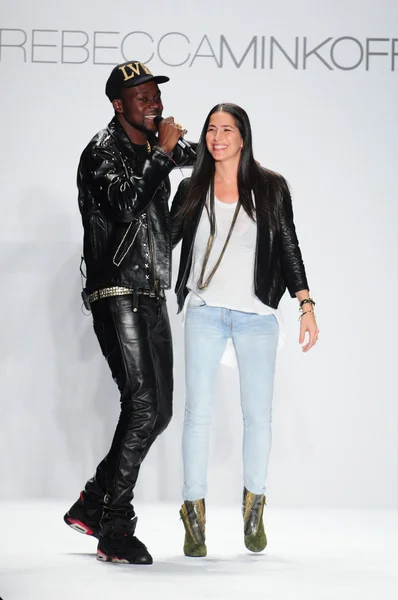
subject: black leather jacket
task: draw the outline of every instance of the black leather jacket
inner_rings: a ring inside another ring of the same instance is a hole
[[[292,297],[299,291],[309,289],[304,266],[294,224],[291,197],[287,184],[283,177],[268,170],[262,169],[265,184],[260,192],[266,196],[277,188],[280,192],[275,199],[276,215],[276,224],[274,228],[270,227],[263,217],[257,211],[257,239],[254,278],[254,287],[256,296],[266,305],[276,309],[287,287]],[[188,291],[186,284],[190,273],[193,249],[196,233],[205,203],[205,199],[198,205],[195,216],[188,222],[181,223],[176,216],[180,205],[183,201],[189,179],[184,179],[180,184],[174,198],[171,210],[173,229],[172,240],[173,248],[182,239],[181,254],[179,272],[175,291],[177,295],[178,309],[182,310]],[[236,273],[236,285],[239,286],[239,273]]]
[[[86,265],[87,276],[86,289],[88,293],[105,287],[120,286],[149,290],[168,289],[171,284],[171,224],[168,203],[170,192],[170,183],[168,175],[175,166],[189,166],[193,161],[184,155],[178,146],[173,150],[172,159],[160,150],[155,149],[145,158],[139,157],[120,123],[115,117],[105,129],[99,132],[90,142],[81,155],[77,176],[78,200],[84,228],[83,252]],[[153,147],[156,143],[156,136],[149,140]]]

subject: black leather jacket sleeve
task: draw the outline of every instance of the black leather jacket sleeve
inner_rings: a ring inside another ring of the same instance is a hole
[[[292,203],[290,192],[286,180],[281,177],[281,195],[279,209],[280,242],[281,262],[285,282],[291,296],[294,297],[296,292],[303,290],[308,289],[308,284],[304,266],[294,223]]]
[[[178,217],[178,213],[181,206],[184,200],[187,187],[189,182],[189,177],[181,181],[173,199],[171,209],[172,231],[172,248],[174,249],[177,244],[181,241],[183,234],[183,221]]]
[[[195,161],[192,157],[184,152],[179,145],[176,145],[171,153],[171,157],[175,162],[175,167],[183,168],[193,166]],[[198,143],[190,141],[189,144],[196,154],[196,152]]]
[[[175,165],[167,154],[155,149],[149,159],[145,161],[142,170],[138,173],[134,167],[111,147],[101,147],[97,146],[92,149],[88,148],[83,155],[81,161],[81,170],[83,178],[87,177],[86,182],[97,202],[105,206],[112,213],[114,220],[122,222],[132,222],[140,213],[144,211],[152,200],[159,186]]]

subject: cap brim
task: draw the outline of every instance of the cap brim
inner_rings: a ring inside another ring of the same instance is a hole
[[[166,76],[160,76],[146,75],[148,76],[140,77],[138,81],[134,81],[134,79],[132,79],[124,83],[123,87],[132,87],[143,84],[149,81],[154,81],[159,84],[169,82],[170,78]]]

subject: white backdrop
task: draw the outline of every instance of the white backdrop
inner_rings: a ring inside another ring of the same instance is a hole
[[[131,0],[61,2],[16,0],[1,7],[0,59],[2,132],[0,186],[1,219],[0,358],[1,411],[0,430],[0,498],[63,496],[72,500],[108,448],[118,413],[117,393],[91,328],[91,318],[81,314],[79,264],[82,231],[76,196],[75,175],[79,154],[91,137],[113,117],[103,90],[111,66],[126,59],[147,60],[153,73],[170,75],[172,81],[162,87],[165,110],[188,128],[188,139],[197,139],[206,114],[215,103],[229,101],[243,105],[252,121],[256,159],[286,176],[292,188],[296,222],[321,331],[319,345],[307,356],[299,352],[296,302],[285,296],[282,302],[288,338],[278,358],[268,499],[273,506],[398,507],[398,407],[395,381],[397,325],[393,303],[397,296],[397,142],[398,5],[390,0],[279,1],[275,0],[138,2]],[[175,414],[172,424],[156,443],[143,466],[137,492],[137,500],[179,500],[181,483],[180,443],[184,396],[183,365],[183,331],[172,291],[168,298],[175,343]],[[212,456],[209,474],[209,501],[234,502],[241,496],[241,421],[236,373],[222,366],[212,439]],[[183,175],[177,172],[172,175],[173,191]],[[178,252],[174,258],[174,277],[178,261]]]

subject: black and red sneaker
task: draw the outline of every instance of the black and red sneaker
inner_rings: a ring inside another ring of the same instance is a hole
[[[79,532],[99,539],[100,522],[103,508],[102,502],[96,497],[92,497],[88,494],[82,491],[79,498],[64,516],[64,520],[67,525]]]
[[[144,565],[149,565],[153,563],[153,560],[145,545],[134,535],[136,518],[132,520],[124,522],[118,519],[117,522],[113,522],[106,524],[102,523],[102,528],[97,549],[97,560],[105,562]]]

